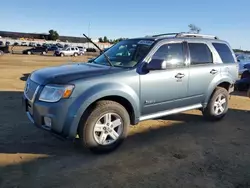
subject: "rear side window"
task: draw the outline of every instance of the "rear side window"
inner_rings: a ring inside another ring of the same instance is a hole
[[[220,56],[220,57],[224,64],[225,63],[234,63],[235,61],[233,56],[232,53],[227,45],[222,43],[212,43],[215,48]]]
[[[191,59],[191,65],[208,64],[213,63],[212,53],[211,52],[207,45],[203,43],[188,43],[189,47]]]

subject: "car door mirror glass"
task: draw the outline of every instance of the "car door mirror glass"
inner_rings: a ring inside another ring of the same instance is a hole
[[[147,65],[147,69],[150,70],[163,70],[167,69],[167,62],[161,59],[152,59]]]

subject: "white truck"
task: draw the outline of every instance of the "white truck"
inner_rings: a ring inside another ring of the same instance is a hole
[[[76,47],[69,47],[71,46],[61,49],[56,50],[54,54],[56,56],[62,56],[60,57],[69,56],[76,56],[80,55],[80,50]]]

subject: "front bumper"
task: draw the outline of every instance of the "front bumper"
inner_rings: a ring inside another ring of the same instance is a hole
[[[29,120],[31,121],[33,125],[44,130],[48,131],[58,138],[65,140],[66,139],[73,139],[76,137],[73,137],[68,134],[68,130],[69,130],[67,126],[70,126],[70,122],[72,122],[74,118],[73,114],[72,117],[68,111],[70,104],[70,99],[64,100],[65,101],[62,100],[56,103],[48,103],[40,101],[31,101],[24,95],[23,94],[22,103],[23,107]],[[44,117],[47,117],[51,119],[51,126],[46,126],[44,121]]]

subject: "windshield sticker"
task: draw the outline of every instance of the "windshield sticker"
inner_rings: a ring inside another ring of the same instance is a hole
[[[151,40],[142,40],[138,42],[138,44],[151,45],[155,42]]]

